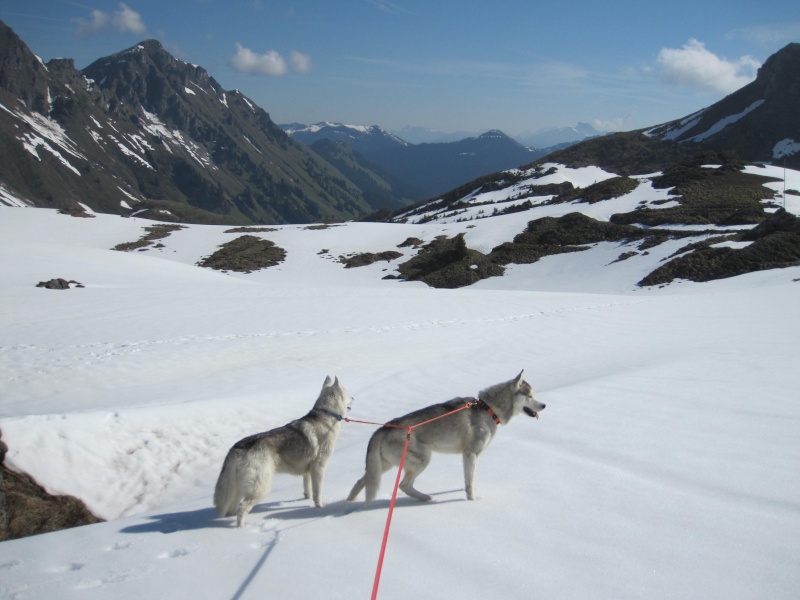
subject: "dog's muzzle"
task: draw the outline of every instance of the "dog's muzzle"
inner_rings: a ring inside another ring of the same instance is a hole
[[[529,416],[538,419],[539,415],[537,411],[535,411],[529,407],[524,405],[523,409],[523,413],[524,412]],[[547,406],[543,404],[542,404],[542,409],[543,409]]]

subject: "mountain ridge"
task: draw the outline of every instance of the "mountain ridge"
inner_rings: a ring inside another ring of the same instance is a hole
[[[347,125],[333,122],[321,122],[312,125],[286,124],[281,126],[292,138],[314,147],[319,140],[325,139],[347,144],[370,165],[374,165],[404,184],[411,201],[418,201],[447,191],[469,180],[508,168],[512,168],[543,155],[546,151],[533,151],[499,130],[493,129],[476,136],[464,138],[456,141],[411,144],[376,125],[370,126]]]
[[[315,222],[364,216],[378,209],[348,178],[310,149],[291,140],[262,109],[238,90],[225,91],[203,67],[188,64],[171,56],[157,40],[148,40],[95,62],[79,72],[71,59],[54,59],[46,64],[36,57],[10,28],[0,22],[0,106],[0,159],[0,196],[6,202],[58,208],[72,208],[83,205],[98,211],[188,222],[251,223]]]

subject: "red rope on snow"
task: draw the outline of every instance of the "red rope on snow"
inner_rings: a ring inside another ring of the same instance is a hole
[[[392,518],[404,464],[410,441],[411,435],[414,429],[421,426],[469,408],[476,403],[472,401],[468,401],[461,407],[444,414],[410,426],[404,426],[388,423],[380,423],[343,418],[347,422],[367,424],[402,429],[407,429],[406,440],[398,468],[397,475],[389,507],[373,586],[371,600],[376,600],[379,586]]]
[[[408,426],[406,440],[399,465],[393,493],[390,503],[388,512],[379,556],[376,571],[371,598],[371,600],[376,600],[377,598],[384,558],[388,540],[392,517],[395,505],[403,467],[409,444],[412,428]]]

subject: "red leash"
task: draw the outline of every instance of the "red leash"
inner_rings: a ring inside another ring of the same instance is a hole
[[[383,563],[395,504],[403,467],[409,444],[412,428],[408,427],[404,448],[401,457],[396,479],[393,494],[390,503],[384,532],[372,591],[371,600],[376,600],[377,598]]]
[[[403,426],[392,424],[363,421],[346,418],[342,419],[348,422],[375,425],[401,429],[406,429],[406,440],[398,468],[397,475],[393,492],[389,507],[375,576],[372,593],[371,600],[376,600],[378,591],[384,558],[388,540],[392,517],[395,505],[405,459],[413,429],[469,408],[478,403],[473,401],[469,401],[463,406],[444,414],[410,426]]]

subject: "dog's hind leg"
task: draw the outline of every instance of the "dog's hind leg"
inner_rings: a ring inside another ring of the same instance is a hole
[[[246,478],[244,482],[244,493],[243,498],[238,508],[237,517],[237,527],[243,527],[247,515],[251,510],[255,504],[268,495],[271,490],[273,476],[275,467],[270,457],[267,457],[267,464],[257,472],[250,471],[246,474]]]
[[[368,463],[367,471],[364,477],[366,490],[365,495],[365,503],[370,503],[376,498],[380,483],[382,474],[389,470],[393,465],[382,457],[378,455],[373,461],[377,464],[369,465]],[[356,486],[361,482],[359,481]]]
[[[222,469],[215,487],[214,496],[214,504],[217,509],[219,516],[224,517],[230,516],[236,514],[238,504],[241,498],[241,492],[239,486],[239,478],[237,470],[237,457],[232,450],[225,459]]]
[[[371,438],[367,448],[365,475],[354,484],[347,498],[348,502],[356,499],[360,492],[366,488],[365,499],[365,503],[368,504],[376,498],[379,487],[382,474],[391,468],[392,464],[384,455],[384,451],[391,446],[390,439],[385,438],[388,434],[379,429]],[[383,447],[386,441],[387,448]]]
[[[423,446],[418,446],[413,450],[409,449],[404,465],[404,476],[399,486],[402,491],[411,497],[421,501],[429,501],[432,499],[430,495],[425,494],[414,488],[414,481],[428,465],[431,459],[431,451],[427,448]]]

